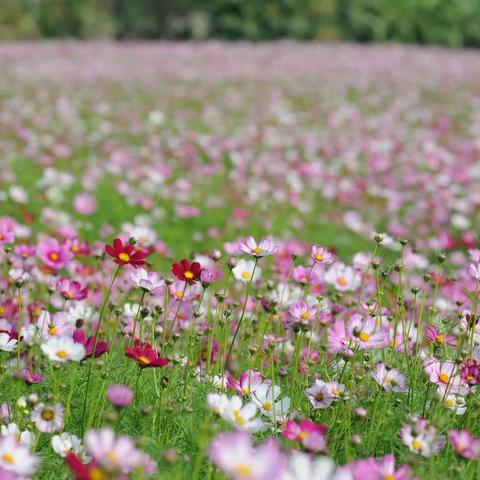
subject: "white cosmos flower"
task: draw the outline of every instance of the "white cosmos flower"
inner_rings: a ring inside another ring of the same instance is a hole
[[[56,432],[62,429],[64,425],[64,406],[59,402],[52,406],[47,406],[42,403],[38,403],[34,408],[31,414],[31,420],[39,431],[45,433],[51,433]]]
[[[275,421],[283,421],[289,413],[290,403],[290,398],[285,396],[282,400],[276,401],[281,393],[281,388],[278,386],[273,386],[264,383],[257,387],[255,391],[252,395],[252,400],[259,408],[262,413]]]
[[[255,433],[262,430],[266,427],[265,423],[260,419],[256,417],[257,411],[257,407],[252,401],[244,405],[241,398],[237,396],[234,396],[229,398],[225,405],[222,406],[222,409],[219,413],[222,418],[233,426],[238,430],[250,433]]]
[[[158,292],[164,285],[164,280],[157,272],[151,271],[150,272],[143,268],[139,268],[130,273],[131,280],[140,288],[145,291],[152,293]]]
[[[54,435],[51,440],[51,444],[54,451],[59,455],[64,458],[67,454],[72,452],[84,458],[85,452],[80,439],[76,436],[67,432],[65,432],[58,435]]]
[[[16,348],[17,344],[17,340],[9,337],[11,336],[7,333],[4,332],[0,333],[0,350],[7,351],[5,352],[10,352],[12,351]]]
[[[27,430],[21,431],[19,427],[16,423],[10,423],[7,425],[1,425],[1,436],[14,436],[18,442],[27,446],[32,446],[34,441],[34,436],[31,432]]]
[[[257,265],[254,273],[253,271],[256,263],[252,260],[246,260],[240,259],[237,264],[232,270],[235,279],[242,282],[247,283],[251,280],[254,282],[260,277],[262,269]],[[253,274],[253,279],[251,278]]]
[[[351,475],[347,472],[336,472],[335,464],[331,458],[324,456],[315,458],[301,452],[296,451],[291,454],[287,462],[287,467],[280,480],[352,480]]]
[[[70,360],[75,361],[81,361],[85,356],[85,349],[83,345],[74,342],[72,338],[68,337],[52,337],[40,346],[44,354],[52,361],[64,363]]]
[[[22,478],[33,475],[39,462],[38,456],[32,453],[27,445],[17,442],[16,437],[12,435],[8,435],[0,438],[0,469],[14,474]]]

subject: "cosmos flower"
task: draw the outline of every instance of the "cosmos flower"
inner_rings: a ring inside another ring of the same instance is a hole
[[[142,464],[143,458],[143,454],[135,448],[133,441],[127,436],[121,435],[117,437],[111,429],[107,428],[102,428],[98,430],[89,430],[85,436],[85,447],[96,463],[109,472],[119,472],[125,474],[131,472],[138,466]]]
[[[68,361],[80,361],[84,358],[86,353],[85,348],[82,344],[77,343],[70,337],[53,337],[42,343],[41,348],[44,354],[52,361],[60,363],[64,363]]]
[[[246,260],[240,259],[232,270],[233,275],[235,279],[239,281],[244,283],[253,282],[257,281],[260,277],[262,272],[261,268],[257,266],[255,268],[255,262],[251,260]]]
[[[398,369],[394,369],[388,368],[382,363],[377,363],[374,369],[371,373],[373,379],[383,388],[388,391],[392,391],[398,393],[405,393],[408,389],[408,384],[406,376],[401,373]]]
[[[461,430],[455,430],[453,429],[449,431],[448,436],[451,445],[456,454],[464,458],[472,460],[480,460],[480,437],[474,437],[469,431],[465,429]]]
[[[213,463],[218,467],[233,480],[271,480],[276,478],[280,478],[283,470],[283,457],[275,441],[271,439],[260,446],[256,448],[253,447],[249,435],[243,432],[230,432],[217,435],[210,447],[209,456]]]
[[[132,272],[131,271],[130,277],[134,284],[145,292],[154,293],[158,292],[162,289],[164,285],[164,281],[162,277],[156,272],[144,270],[143,268],[139,268]]]
[[[267,237],[261,240],[258,244],[252,236],[248,236],[245,241],[245,242],[240,245],[240,250],[245,253],[255,258],[258,258],[274,254],[277,250],[278,247],[275,245],[270,237]]]
[[[37,455],[32,453],[29,446],[18,442],[13,434],[0,437],[0,469],[4,471],[9,472],[21,478],[29,477],[34,474],[39,463],[39,459]]]
[[[236,380],[232,375],[228,375],[227,380],[227,387],[233,390],[240,395],[248,395],[255,392],[257,388],[263,384],[264,380],[261,372],[251,370],[247,370],[241,374],[239,380]]]
[[[310,256],[315,263],[323,264],[327,265],[333,263],[334,259],[332,254],[329,250],[324,247],[316,245],[312,245],[311,249]]]
[[[54,451],[60,456],[64,458],[70,453],[74,453],[81,456],[85,456],[85,450],[82,445],[81,439],[72,434],[67,432],[62,433],[57,435],[53,435],[51,439],[51,445]]]
[[[191,263],[186,259],[182,259],[179,263],[173,263],[172,268],[171,267],[172,272],[178,280],[185,282],[189,284],[192,284],[199,280],[202,268],[199,262],[195,262]]]
[[[163,357],[159,356],[158,352],[148,343],[142,343],[136,339],[133,347],[125,347],[125,356],[133,360],[138,364],[140,368],[160,368],[166,366],[168,363],[168,359]]]
[[[281,393],[281,387],[267,384],[264,383],[256,388],[255,391],[251,395],[252,400],[259,409],[261,413],[276,422],[283,422],[289,413],[290,403],[290,397],[285,397],[277,402],[277,400]]]
[[[82,287],[81,283],[64,277],[58,280],[56,287],[57,291],[67,300],[74,300],[78,301],[86,298],[88,294],[88,287]]]
[[[45,265],[56,271],[65,267],[73,257],[73,255],[69,248],[64,244],[59,243],[57,239],[53,238],[48,238],[39,242],[37,249],[37,254]]]
[[[327,429],[326,425],[318,424],[309,419],[302,420],[298,423],[294,420],[288,419],[285,421],[283,434],[285,438],[302,443],[303,447],[308,450],[315,452],[325,452],[327,447],[327,442],[325,436]]]
[[[327,283],[333,286],[336,290],[345,292],[348,291],[354,292],[358,289],[361,283],[361,278],[358,272],[351,267],[349,267],[341,263],[336,263],[331,267],[329,268],[325,274],[324,278]]]
[[[127,407],[131,404],[134,396],[134,392],[128,387],[124,385],[114,384],[110,385],[107,391],[107,396],[110,403],[116,407],[123,408]]]
[[[39,402],[33,409],[31,416],[31,420],[39,432],[46,433],[51,433],[59,431],[64,427],[64,407],[62,403],[57,403],[51,406]]]
[[[136,250],[135,246],[128,243],[124,243],[121,239],[117,238],[113,240],[113,245],[105,245],[105,252],[112,257],[119,266],[130,265],[137,268],[145,264],[145,258],[147,257],[148,253],[141,248]]]
[[[354,480],[349,471],[338,471],[332,459],[324,456],[317,457],[313,457],[305,453],[297,451],[293,451],[287,459],[286,467],[280,478],[282,480]]]
[[[213,394],[208,397],[208,403],[211,409],[219,416],[238,430],[250,433],[255,433],[264,429],[265,425],[263,421],[256,417],[257,413],[257,408],[254,402],[249,402],[244,405],[241,397],[235,396],[229,398],[221,395]]]

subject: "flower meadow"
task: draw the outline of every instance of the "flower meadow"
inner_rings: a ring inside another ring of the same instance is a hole
[[[0,479],[116,479],[351,480],[480,479],[480,307],[480,215],[480,56],[476,52],[412,47],[302,44],[84,43],[0,44],[0,165]]]

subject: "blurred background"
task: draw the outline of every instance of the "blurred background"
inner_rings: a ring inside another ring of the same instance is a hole
[[[282,39],[376,42],[398,42],[475,47],[480,47],[480,0],[0,0],[0,40],[59,38],[173,39],[219,39],[256,41]]]

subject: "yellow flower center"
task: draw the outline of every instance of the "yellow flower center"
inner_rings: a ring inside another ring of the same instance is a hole
[[[315,259],[318,261],[322,261],[324,257],[322,254],[317,253],[316,255],[315,253]]]
[[[184,277],[187,279],[191,279],[195,276],[194,275],[191,271],[187,271],[184,273]]]
[[[59,254],[56,252],[52,252],[49,254],[49,258],[53,261],[55,261],[59,260]]]
[[[337,281],[337,283],[341,286],[346,286],[347,284],[347,279],[346,281],[345,277],[339,277]]]
[[[336,396],[341,396],[342,394],[343,393],[339,390],[335,388],[333,390],[332,388],[332,393]]]
[[[369,334],[366,332],[360,332],[359,336],[358,338],[363,342],[367,342],[370,338],[370,334]]]
[[[384,477],[384,480],[396,480],[394,475],[388,474],[387,473]]]
[[[49,421],[53,420],[54,416],[54,412],[50,409],[45,409],[41,414],[42,419]]]
[[[300,316],[304,319],[310,319],[310,314],[309,312],[305,312]]]
[[[242,278],[246,279],[250,279],[251,275],[250,272],[246,271],[243,271],[241,274]]]
[[[64,350],[60,350],[56,352],[57,357],[61,358],[63,359],[68,357],[68,352]]]
[[[264,402],[266,403],[263,403],[263,406],[264,410],[268,411],[272,410],[272,403],[268,402]]]
[[[250,466],[246,464],[240,464],[235,468],[235,472],[238,476],[246,478],[252,475],[252,470]]]
[[[246,386],[242,388],[242,393],[245,394],[249,394],[250,392],[250,388]]]
[[[304,439],[308,436],[309,433],[305,431],[301,431],[299,434],[299,438],[303,440]]]
[[[4,306],[0,306],[0,315],[1,315],[5,314],[6,308]]]
[[[121,252],[118,256],[119,259],[124,262],[129,262],[130,260],[130,255],[124,252]]]
[[[256,254],[257,254],[257,255],[262,253],[263,251],[263,249],[259,247],[257,247],[251,251]]]
[[[450,378],[448,374],[442,372],[442,373],[439,374],[439,381],[442,383],[446,384],[448,383]]]
[[[413,439],[412,445],[415,450],[420,450],[422,447],[422,442],[416,439],[414,441]]]
[[[90,480],[108,480],[108,477],[97,467],[92,468],[89,473],[90,477]]]
[[[119,458],[117,453],[115,451],[111,450],[107,452],[107,456],[109,460],[113,463],[118,463]]]
[[[142,363],[147,364],[151,363],[150,359],[145,356],[143,356],[143,355],[139,357],[139,359]]]
[[[440,334],[436,336],[436,341],[439,343],[445,343],[445,336],[441,334]]]
[[[235,421],[238,425],[242,426],[246,423],[245,419],[241,416],[239,410],[237,409],[236,408],[233,412]]]
[[[7,463],[13,465],[11,464],[15,464],[15,458],[12,454],[8,453],[6,453],[1,456],[2,460]]]
[[[80,251],[80,247],[77,245],[72,245],[71,250],[74,253],[78,253]]]
[[[455,405],[455,401],[452,399],[451,398],[447,398],[445,401],[445,405],[448,407],[453,407]]]

